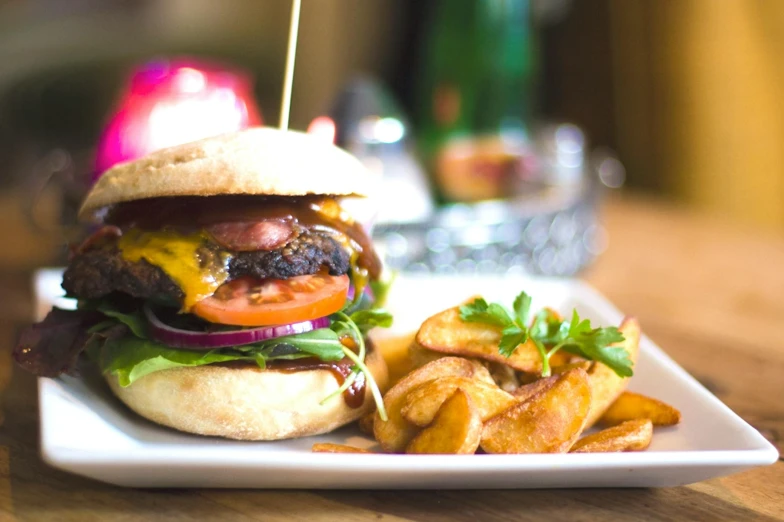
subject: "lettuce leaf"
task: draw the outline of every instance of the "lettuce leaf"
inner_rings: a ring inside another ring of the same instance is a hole
[[[128,386],[140,378],[150,373],[167,369],[179,367],[192,367],[221,362],[243,360],[256,362],[255,356],[246,354],[238,354],[217,350],[202,352],[172,349],[153,341],[132,336],[127,336],[122,338],[107,341],[100,353],[100,361],[102,372],[116,375],[121,386]]]
[[[336,333],[329,329],[322,329],[293,336],[283,337],[258,344],[232,348],[224,348],[207,351],[199,351],[176,349],[151,340],[130,336],[107,340],[101,349],[98,358],[103,372],[116,375],[121,386],[128,386],[138,379],[150,373],[177,367],[193,367],[228,361],[247,361],[256,363],[260,368],[265,368],[267,362],[278,359],[289,360],[315,356],[324,361],[339,361],[345,356],[342,346]]]

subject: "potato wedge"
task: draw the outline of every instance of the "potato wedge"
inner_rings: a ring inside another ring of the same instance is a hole
[[[670,405],[656,399],[632,392],[625,391],[621,394],[604,413],[600,419],[601,423],[612,426],[631,420],[642,419],[650,419],[654,426],[670,426],[678,424],[681,419],[681,412]]]
[[[332,443],[315,443],[312,447],[312,452],[325,453],[374,453],[368,450],[352,446]]]
[[[422,346],[414,339],[409,346],[409,359],[411,362],[413,368],[417,368],[423,366],[436,359],[449,356],[448,354],[433,351]]]
[[[536,394],[552,386],[557,381],[558,377],[557,375],[545,378],[541,378],[528,384],[519,387],[511,393],[519,402],[524,402]]]
[[[389,377],[389,387],[393,385],[420,364],[415,366],[410,356],[410,347],[414,342],[415,332],[410,332],[406,334],[394,336],[372,332],[371,338],[375,346],[381,353],[387,365]]]
[[[472,379],[496,386],[496,382],[488,369],[485,365],[484,361],[477,360],[473,359],[467,359],[475,366],[474,373]]]
[[[528,342],[519,346],[511,356],[507,358],[498,351],[501,335],[501,328],[479,323],[465,323],[460,318],[458,306],[439,313],[427,319],[422,325],[417,333],[416,340],[418,344],[427,349],[437,352],[481,359],[506,365],[523,372],[540,373],[542,365],[540,356],[533,342]],[[556,365],[562,364],[567,360],[568,354],[559,351],[551,360],[551,364]]]
[[[653,423],[648,419],[638,419],[627,421],[612,427],[579,439],[571,448],[570,453],[601,453],[639,451],[646,449],[651,443],[653,432]]]
[[[458,376],[481,379],[489,378],[489,374],[485,368],[475,361],[457,357],[444,357],[431,362],[412,372],[402,379],[384,395],[384,404],[388,417],[388,421],[383,421],[377,411],[374,420],[374,436],[385,452],[402,452],[420,429],[402,417],[400,411],[407,394],[416,386],[424,382],[447,376]]]
[[[586,428],[593,426],[596,422],[625,389],[628,384],[628,378],[620,377],[606,365],[596,362],[592,366],[588,373],[590,380],[592,395],[592,407],[586,423]],[[637,320],[633,318],[625,318],[619,328],[625,339],[621,344],[627,351],[635,369],[639,351],[640,326]]]
[[[426,427],[433,421],[443,403],[460,388],[468,395],[479,412],[481,420],[485,421],[513,405],[516,401],[509,393],[505,392],[495,385],[465,377],[452,376],[437,379],[423,383],[417,386],[408,393],[401,408],[401,415],[410,422],[421,427]]]
[[[361,432],[368,435],[374,435],[374,430],[375,410],[362,416],[358,421],[358,426]]]
[[[494,381],[501,389],[508,392],[512,392],[521,386],[520,376],[530,374],[523,374],[506,365],[499,363],[483,361]]]
[[[482,423],[479,412],[468,393],[461,388],[457,388],[452,395],[447,398],[440,407],[431,425],[419,433],[406,447],[406,453],[413,454],[473,454],[478,448],[482,432]]]
[[[572,369],[577,368],[581,368],[587,372],[592,368],[593,362],[589,361],[582,360],[578,362],[573,362],[558,366],[552,368],[552,375],[558,375],[564,373]]]
[[[526,400],[490,419],[484,425],[480,447],[488,453],[563,453],[569,450],[582,431],[591,406],[591,391],[587,374],[584,370],[577,368],[556,377],[554,383],[535,394]]]

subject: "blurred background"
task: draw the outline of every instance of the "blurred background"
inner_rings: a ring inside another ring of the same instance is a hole
[[[401,269],[440,272],[513,271],[572,276],[599,255],[607,241],[595,212],[604,194],[615,191],[639,192],[724,220],[781,233],[784,229],[784,2],[750,0],[304,0],[292,102],[291,128],[311,131],[346,148],[383,173],[390,197],[376,209],[376,234],[391,265]],[[91,181],[111,164],[161,146],[258,123],[277,125],[290,9],[283,0],[5,0],[0,9],[0,270],[19,271],[63,263],[75,208]]]

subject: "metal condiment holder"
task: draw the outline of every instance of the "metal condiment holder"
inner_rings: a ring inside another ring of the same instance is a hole
[[[618,188],[623,184],[625,173],[622,165],[608,150],[595,150],[590,161],[585,159],[583,136],[577,127],[567,124],[543,126],[534,135],[534,152],[541,174],[536,185],[530,185],[516,197],[469,204],[452,204],[441,207],[427,220],[414,223],[375,225],[374,237],[389,267],[394,270],[440,274],[531,274],[551,276],[573,276],[588,265],[607,247],[607,233],[598,220],[598,205],[604,192],[609,188]]]
[[[511,274],[525,273],[558,276],[574,275],[593,261],[606,245],[606,232],[598,222],[596,209],[600,191],[598,184],[590,183],[566,193],[542,195],[534,202],[527,198],[491,201],[473,204],[454,204],[442,208],[428,222],[392,225],[378,224],[374,230],[374,237],[388,267],[394,270],[443,274],[476,274],[480,273]]]

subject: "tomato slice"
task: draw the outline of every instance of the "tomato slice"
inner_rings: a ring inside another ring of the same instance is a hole
[[[334,276],[321,273],[282,280],[260,280],[247,277],[234,280],[220,286],[213,295],[195,304],[190,312],[213,323],[243,326],[259,326],[287,324],[315,319],[326,316],[340,310],[346,301],[349,284],[348,275]]]

